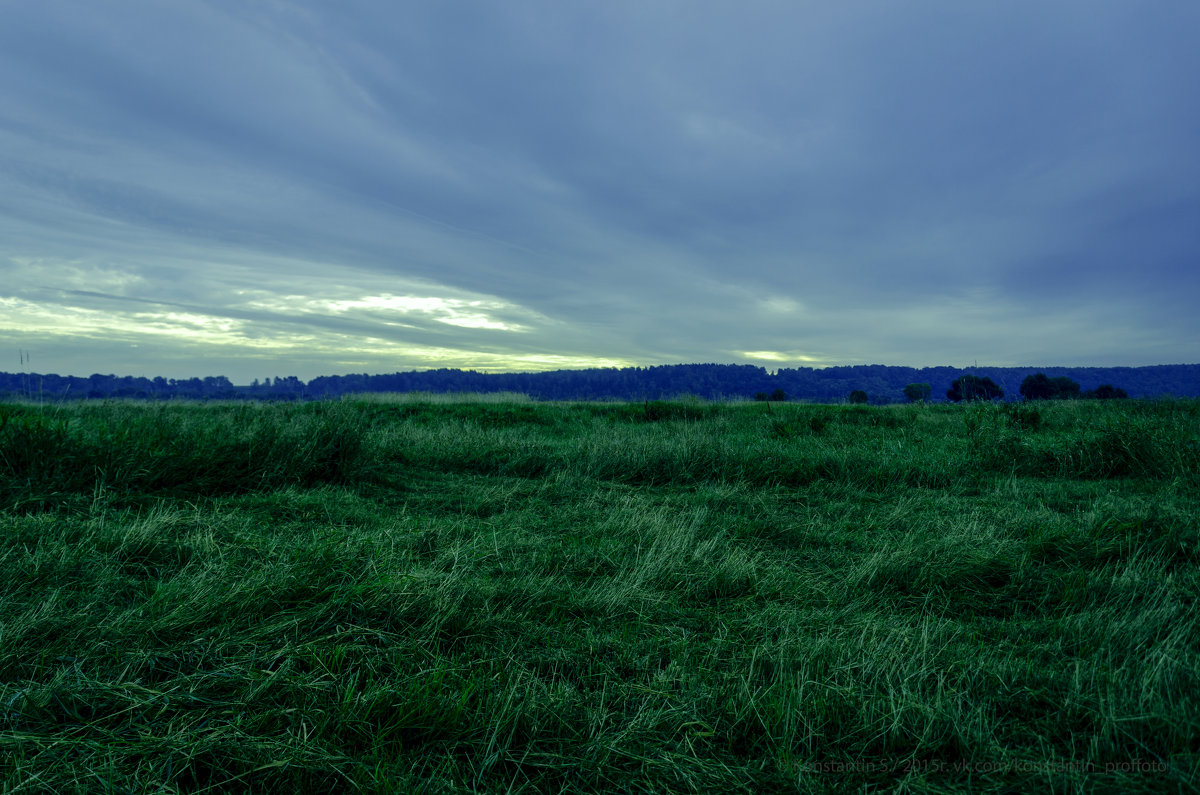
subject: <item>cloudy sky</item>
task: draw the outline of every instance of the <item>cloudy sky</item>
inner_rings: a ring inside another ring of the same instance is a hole
[[[769,367],[873,363],[912,365],[1140,365],[1199,361],[1200,319],[1200,4],[1193,0],[782,0],[511,0],[0,0],[0,370],[179,377],[225,375],[240,384],[261,376],[373,373],[440,367],[505,371],[696,362],[754,363]]]

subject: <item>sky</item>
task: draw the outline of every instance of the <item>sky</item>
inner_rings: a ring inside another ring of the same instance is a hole
[[[714,362],[780,367],[847,365],[1132,366],[1200,362],[1200,4],[1192,0],[784,0],[511,0],[0,0],[0,371],[231,379],[392,372],[444,367],[502,372]]]

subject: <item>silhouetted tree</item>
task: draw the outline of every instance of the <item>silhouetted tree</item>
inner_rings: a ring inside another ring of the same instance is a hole
[[[1020,388],[1020,393],[1027,400],[1056,399],[1066,399],[1078,397],[1080,393],[1080,385],[1073,380],[1064,376],[1050,378],[1044,373],[1037,373],[1024,378]]]
[[[1054,395],[1054,388],[1050,381],[1049,377],[1044,373],[1037,373],[1028,376],[1023,380],[1020,389],[1020,394],[1027,400],[1049,399]]]
[[[852,403],[859,404],[868,402],[869,396],[864,390],[853,390],[848,397],[849,402]]]
[[[954,402],[980,400],[991,400],[1003,397],[1003,390],[989,377],[980,377],[970,374],[966,374],[954,380],[950,388],[947,392],[947,397]]]
[[[768,397],[768,400],[778,402],[782,402],[787,400],[787,393],[781,388],[777,388],[772,391]]]
[[[1110,399],[1124,399],[1128,398],[1128,393],[1124,389],[1108,384],[1103,384],[1093,389],[1082,393],[1084,398],[1105,400]]]
[[[905,397],[911,402],[923,402],[928,400],[931,394],[932,388],[930,384],[926,383],[909,383],[903,390]]]

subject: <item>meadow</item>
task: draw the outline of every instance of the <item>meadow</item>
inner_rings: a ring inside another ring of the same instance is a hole
[[[539,403],[511,394],[487,396],[378,395],[299,404],[82,402],[0,404],[0,777],[4,792],[887,792],[1193,792],[1200,786],[1200,402],[1184,400],[870,406],[700,402]]]

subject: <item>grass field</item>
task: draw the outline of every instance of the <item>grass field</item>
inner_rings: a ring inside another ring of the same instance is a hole
[[[1200,401],[1068,401],[1036,405],[843,406],[677,402],[540,404],[515,396],[446,399],[425,395],[300,404],[73,403],[0,405],[0,776],[5,792],[877,792],[1196,792],[1200,778]]]

